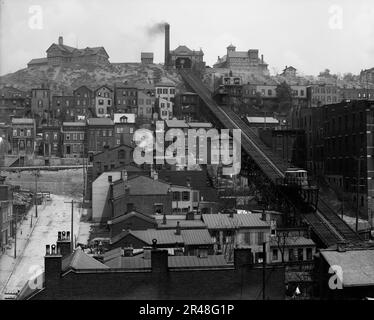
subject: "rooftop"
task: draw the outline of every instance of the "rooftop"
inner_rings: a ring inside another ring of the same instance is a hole
[[[342,279],[343,287],[366,286],[374,286],[374,249],[358,249],[356,250],[348,250],[344,252],[325,250],[321,250],[321,254],[330,266],[336,265],[341,267],[343,272]]]
[[[91,124],[92,126],[97,125],[113,125],[113,121],[111,119],[107,118],[89,118],[88,120],[87,118],[87,123],[90,127]]]
[[[269,223],[261,219],[262,215],[263,214],[250,213],[246,214],[233,214],[232,218],[229,214],[203,214],[202,219],[208,227],[208,229],[224,229],[247,228],[268,228],[270,227]]]
[[[312,239],[307,238],[300,236],[297,236],[293,237],[286,237],[283,241],[283,239],[280,240],[282,245],[287,246],[285,247],[298,246],[314,246],[316,245]],[[278,242],[277,239],[271,238],[270,241],[270,246],[278,246]]]
[[[12,124],[33,124],[35,123],[34,119],[24,118],[12,118]]]
[[[272,117],[247,117],[248,122],[251,123],[266,123],[264,122],[271,124],[279,124],[279,121],[276,119]]]
[[[132,113],[115,113],[113,119],[114,123],[135,123],[136,118],[136,114]],[[126,119],[126,121],[121,121],[121,119]]]

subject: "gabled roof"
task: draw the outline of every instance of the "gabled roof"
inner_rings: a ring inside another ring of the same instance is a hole
[[[65,271],[70,268],[78,270],[100,269],[108,269],[108,266],[105,265],[100,262],[94,258],[88,255],[79,247],[74,251],[74,252],[63,260],[63,265],[62,270]]]
[[[62,45],[54,43],[46,50],[47,54],[49,50],[53,48],[56,48],[64,52],[71,53],[73,53],[74,50],[78,50],[77,49],[66,45]]]
[[[140,175],[136,175],[138,176],[129,177],[127,183],[127,184],[130,189],[130,195],[165,195],[169,193],[170,184],[166,182],[159,179],[155,180],[151,177]]]
[[[252,213],[250,214],[234,214],[233,217],[230,217],[229,214],[203,214],[202,219],[208,227],[208,229],[220,229],[255,228],[270,228],[270,224],[268,222],[261,220],[262,214],[256,214]]]
[[[200,49],[199,51],[195,51],[188,48],[188,47],[184,45],[180,45],[174,50],[170,51],[170,54],[183,55],[203,55],[203,51]]]
[[[176,244],[185,245],[213,245],[214,242],[209,233],[207,229],[186,230],[182,230],[180,235],[176,234],[176,229],[165,229],[161,230],[157,229],[148,229],[146,230],[128,230],[124,231],[111,239],[111,244],[115,243],[125,237],[131,235],[136,238],[143,242],[148,246],[152,246],[153,242],[153,238],[157,240],[157,245],[166,245],[175,246]]]
[[[35,58],[37,59],[33,59],[28,62],[28,64],[31,64],[29,65],[34,64],[36,65],[41,64],[46,64],[48,63],[48,59],[46,58]]]
[[[121,120],[124,116],[127,120],[126,124],[127,123],[135,123],[136,121],[136,114],[132,113],[114,113],[113,121],[117,124],[118,123],[122,123]]]
[[[136,211],[133,211],[126,213],[116,217],[111,220],[108,221],[108,224],[114,224],[125,221],[134,217],[136,217],[140,219],[148,222],[156,226],[157,224],[156,220],[152,217],[148,216]]]
[[[287,237],[283,240],[282,238],[278,240],[275,238],[271,238],[270,241],[270,246],[278,246],[278,242],[279,240],[279,244],[286,247],[299,246],[312,246],[312,247],[316,246],[316,245],[312,239],[307,238],[300,236],[289,236],[291,237]]]

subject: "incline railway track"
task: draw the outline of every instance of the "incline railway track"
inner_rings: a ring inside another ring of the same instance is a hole
[[[225,128],[230,129],[240,129],[242,133],[242,147],[246,153],[250,156],[266,176],[274,183],[284,178],[284,173],[289,166],[282,159],[274,154],[247,125],[238,115],[229,108],[225,109],[217,105],[212,98],[209,90],[198,77],[185,70],[180,70],[181,76],[188,84],[200,97]],[[327,247],[335,244],[339,242],[345,242],[354,243],[363,241],[360,237],[343,219],[339,217],[329,205],[321,199],[319,199],[316,211],[303,213],[304,218],[312,228],[315,233],[319,238]],[[282,194],[292,206],[297,207],[294,200]]]

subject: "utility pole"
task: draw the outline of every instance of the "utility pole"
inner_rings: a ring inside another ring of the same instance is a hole
[[[35,176],[35,216],[37,219],[38,215],[38,211],[37,196],[37,177],[38,173],[36,171]]]
[[[357,233],[358,232],[358,228],[359,210],[359,203],[360,185],[361,161],[361,157],[360,155],[357,159],[358,163],[357,180],[357,193],[356,198],[357,202],[356,219],[356,223],[355,227]]]
[[[15,235],[14,250],[14,258],[16,258],[16,254],[17,250],[16,252],[17,240],[17,225],[18,215],[18,211],[16,207],[15,212]],[[13,207],[13,199],[12,201],[12,209]]]
[[[266,280],[266,242],[263,242],[263,280],[262,295],[262,299],[265,300],[266,298],[265,294]]]

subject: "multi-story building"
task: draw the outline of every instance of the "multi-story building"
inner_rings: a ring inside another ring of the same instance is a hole
[[[12,204],[13,195],[12,190],[10,186],[4,184],[4,178],[0,176],[0,257],[4,249],[9,243],[9,239],[12,235],[13,228],[12,224],[13,220],[13,202]]]
[[[374,100],[374,89],[364,88],[363,87],[359,88],[348,88],[342,87],[344,88],[340,88],[340,100]]]
[[[374,124],[374,105],[372,101],[350,101],[337,104],[322,106],[321,110],[323,118],[322,127],[317,129],[323,129],[324,157],[325,176],[329,182],[342,190],[348,195],[354,205],[357,206],[362,217],[368,219],[373,226],[374,210],[374,132],[373,128]]]
[[[114,88],[115,110],[116,112],[121,113],[137,113],[138,99],[138,88],[135,86],[133,86],[125,84],[116,84]]]
[[[54,43],[46,50],[47,58],[32,59],[28,64],[28,68],[46,65],[58,66],[62,65],[81,64],[94,64],[105,65],[109,63],[109,56],[103,47],[87,47],[83,49],[80,49],[68,46],[63,43],[63,37],[59,35],[58,43]]]
[[[74,113],[75,111],[74,117],[81,116],[89,117],[92,113],[93,115],[94,97],[93,90],[84,85],[79,87],[73,91],[74,101],[75,106]]]
[[[58,119],[59,120],[64,121],[68,120],[71,121],[75,120],[76,116],[76,114],[75,97],[71,95],[53,95],[52,98],[52,114],[54,119]]]
[[[114,129],[114,145],[117,146],[121,144],[133,145],[133,137],[136,127],[136,114],[128,113],[116,113],[113,115]]]
[[[176,102],[174,110],[174,115],[179,118],[183,119],[187,122],[200,119],[200,109],[201,103],[200,98],[196,93],[190,92],[184,92],[176,96]]]
[[[30,99],[30,95],[28,92],[22,91],[12,87],[5,87],[0,90],[0,119],[5,122],[10,123],[11,117],[22,117],[27,115],[30,111],[31,103]]]
[[[95,100],[94,105],[95,103],[95,116],[98,117],[107,117],[112,113],[113,109],[113,90],[107,86],[101,86],[94,91]]]
[[[175,97],[176,92],[175,85],[170,83],[159,83],[155,85],[156,93],[156,97],[159,98],[167,100],[174,103]]]
[[[157,100],[158,108],[157,108],[159,115],[159,119],[164,120],[169,120],[173,118],[173,103],[166,99],[161,98],[157,98]]]
[[[323,83],[324,84],[313,84],[307,87],[307,89],[308,105],[311,107],[315,107],[328,104],[333,104],[339,102],[340,96],[338,87],[336,85]]]
[[[88,152],[94,154],[103,151],[106,146],[110,148],[114,146],[115,141],[114,132],[114,123],[111,119],[107,118],[88,118],[87,121],[87,132]]]
[[[35,88],[31,90],[31,111],[34,116],[37,116],[42,119],[44,118],[48,118],[50,114],[50,90],[47,88]]]
[[[11,125],[8,125],[4,123],[0,123],[0,167],[4,165],[4,161],[5,155],[9,153],[11,150],[11,142],[12,144],[11,138],[12,134]]]
[[[24,156],[25,155],[33,155],[35,150],[36,132],[36,124],[34,119],[18,118],[13,118],[12,121],[12,154],[20,155]]]
[[[298,105],[307,106],[307,100],[308,102],[307,95],[307,86],[301,85],[291,85],[290,88],[291,88],[292,98],[292,104],[294,105]]]
[[[80,158],[86,156],[86,148],[85,150],[86,142],[86,122],[63,122],[62,127],[62,142],[63,140],[62,153],[63,157],[68,158]]]
[[[374,68],[369,68],[371,69],[362,70],[360,73],[360,80],[361,84],[365,86],[366,85],[370,83],[370,84],[374,84]]]
[[[221,59],[218,55],[218,61],[214,64],[214,68],[226,68],[234,72],[249,71],[260,74],[267,75],[269,74],[268,68],[268,64],[264,62],[263,54],[259,59],[259,49],[251,49],[247,51],[236,51],[236,47],[231,44],[227,48],[227,53]]]
[[[62,139],[61,132],[61,126],[56,124],[57,125],[43,125],[40,127],[40,131],[42,134],[42,152],[43,156],[47,157],[51,157],[52,156],[57,157],[61,156],[61,143]]]
[[[155,110],[155,99],[154,95],[148,94],[144,92],[140,91],[138,93],[138,111],[137,115],[139,120],[142,121],[148,121],[152,119],[153,118],[153,114]]]
[[[282,72],[281,75],[287,78],[294,78],[296,77],[296,73],[297,69],[292,66],[285,66],[285,68]]]

